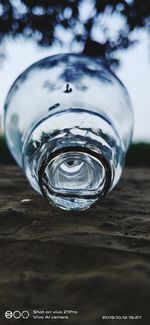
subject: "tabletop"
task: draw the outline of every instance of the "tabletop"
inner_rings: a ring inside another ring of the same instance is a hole
[[[1,310],[6,311],[27,310],[31,314],[35,311],[46,310],[53,311],[65,311],[68,316],[67,324],[118,324],[117,318],[109,323],[108,316],[128,316],[128,321],[123,324],[137,324],[132,318],[136,316],[142,317],[138,324],[148,324],[148,318],[150,319],[149,303],[150,295],[150,169],[139,168],[135,169],[126,168],[120,181],[116,187],[101,203],[84,212],[69,212],[54,208],[41,196],[34,191],[28,183],[20,169],[15,166],[0,165],[0,283],[0,302]],[[55,324],[64,324],[60,319],[56,319]],[[19,318],[17,324],[22,323]],[[4,316],[3,323],[7,322]]]

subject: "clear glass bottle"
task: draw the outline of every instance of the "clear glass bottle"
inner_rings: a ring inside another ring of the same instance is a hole
[[[84,210],[105,196],[107,192],[111,190],[119,180],[124,163],[125,154],[131,141],[133,120],[132,106],[127,91],[117,77],[99,60],[76,54],[63,54],[46,58],[34,64],[22,73],[14,83],[7,96],[5,104],[5,134],[10,151],[17,162],[23,169],[26,176],[35,190],[42,194],[55,206],[68,210]]]

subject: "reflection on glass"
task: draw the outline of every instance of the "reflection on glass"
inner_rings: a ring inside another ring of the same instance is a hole
[[[113,188],[119,179],[122,171],[125,155],[131,140],[133,120],[131,103],[127,91],[115,75],[100,61],[92,58],[73,54],[64,54],[46,58],[29,67],[15,82],[9,92],[5,104],[5,131],[8,145],[12,154],[18,163],[23,169],[32,186],[46,197],[53,205],[70,210],[80,210],[88,208],[97,201],[103,198],[105,194]]]

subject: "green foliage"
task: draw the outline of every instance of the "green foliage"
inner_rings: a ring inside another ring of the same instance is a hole
[[[15,162],[10,153],[7,147],[4,137],[0,135],[0,164],[14,164]]]
[[[132,144],[128,151],[127,155],[126,156],[126,166],[135,167],[150,167],[150,144],[148,143],[135,143],[137,144]]]
[[[69,31],[72,35],[71,44],[76,43],[80,44],[83,50],[83,53],[93,56],[100,56],[104,57],[108,64],[117,64],[118,61],[114,54],[117,49],[125,49],[134,43],[130,36],[131,32],[136,29],[147,28],[147,30],[149,25],[150,7],[149,0],[87,0],[36,0],[22,0],[18,1],[12,0],[0,0],[0,42],[8,36],[15,37],[22,34],[25,38],[30,38],[34,40],[39,44],[43,46],[50,46],[55,42],[63,43],[65,39],[61,38],[64,33],[61,31]],[[122,26],[119,25],[117,31],[112,33],[112,29],[109,25],[110,21],[114,19],[113,24],[117,25],[118,17],[122,17]],[[93,30],[95,26],[98,26],[98,31],[101,36],[101,41],[94,38]],[[87,7],[92,6],[88,15],[87,14]]]

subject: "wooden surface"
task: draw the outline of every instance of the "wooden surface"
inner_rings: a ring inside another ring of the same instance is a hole
[[[78,316],[73,315],[66,321],[48,321],[53,324],[86,324],[90,325],[99,324],[150,324],[150,169],[126,169],[121,180],[115,190],[104,199],[103,203],[83,213],[72,213],[62,211],[51,206],[29,186],[22,173],[16,166],[6,166],[0,165],[0,172],[0,300],[1,316],[8,310],[29,310],[31,314],[33,309],[46,310],[61,310],[65,309],[78,311]],[[142,315],[142,320],[115,320],[109,321],[101,320],[101,315]],[[13,320],[9,321],[4,319],[0,324],[13,324]],[[39,324],[45,324],[46,321],[38,321]],[[17,320],[17,324],[21,324],[21,320]]]

